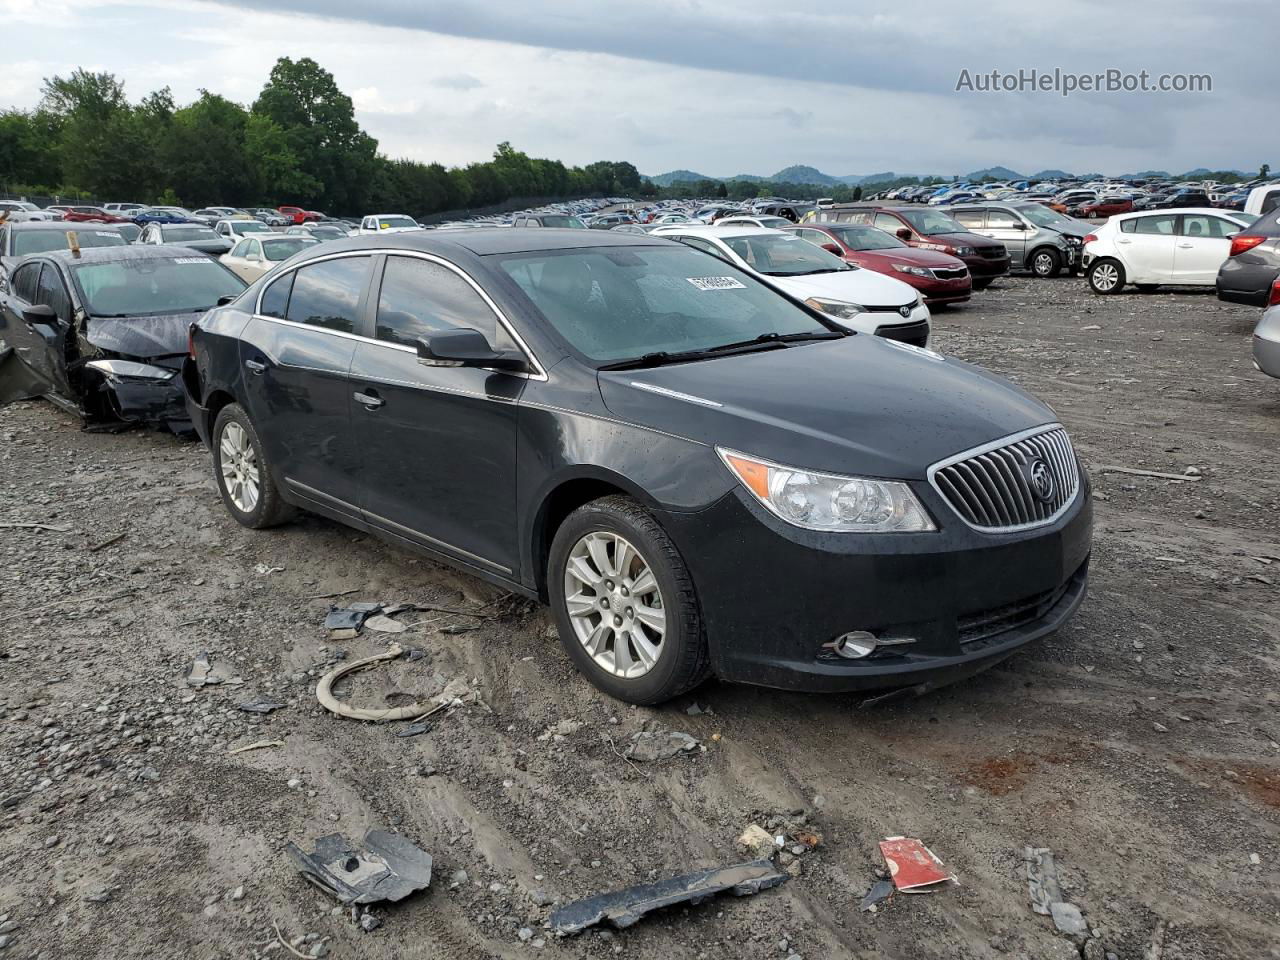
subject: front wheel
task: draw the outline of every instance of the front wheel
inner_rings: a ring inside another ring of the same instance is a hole
[[[630,498],[612,495],[586,504],[570,514],[557,531],[551,545],[548,568],[548,588],[560,638],[575,666],[604,692],[629,703],[648,705],[664,702],[696,686],[710,674],[707,649],[693,581],[681,556],[652,515]]]
[[[1032,272],[1038,278],[1056,278],[1062,269],[1062,257],[1057,251],[1050,248],[1042,248],[1034,252],[1032,259]]]
[[[1125,274],[1123,266],[1117,261],[1113,259],[1099,259],[1090,265],[1087,275],[1087,281],[1094,292],[1101,294],[1112,294],[1119,293],[1125,284]]]
[[[294,508],[282,499],[272,479],[260,439],[245,410],[239,404],[231,403],[219,410],[212,432],[212,449],[215,480],[224,503],[237,522],[249,528],[261,529],[279,525],[294,516]]]

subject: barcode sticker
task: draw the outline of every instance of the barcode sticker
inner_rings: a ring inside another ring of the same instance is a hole
[[[122,235],[117,232],[101,231],[95,231],[95,235],[102,237],[121,237]]]
[[[733,277],[691,277],[686,280],[698,289],[703,291],[733,289],[745,289],[745,285]]]
[[[186,257],[174,258],[173,262],[181,264],[187,264],[210,263],[214,262],[210,258],[201,256],[202,257]]]

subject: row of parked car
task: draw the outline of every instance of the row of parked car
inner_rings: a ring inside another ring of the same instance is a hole
[[[1212,207],[1261,213],[1280,202],[1280,180],[1255,180],[1247,183],[1227,185],[1209,181],[1138,180],[1060,181],[1031,182],[1027,181],[998,182],[978,185],[962,181],[941,185],[899,187],[871,198],[942,206],[991,200],[1041,202],[1061,212],[1079,216],[1107,215],[1137,210],[1188,207]]]

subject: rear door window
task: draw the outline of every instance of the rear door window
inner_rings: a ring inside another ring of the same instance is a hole
[[[15,296],[29,304],[33,302],[36,295],[38,278],[41,267],[41,263],[31,263],[23,266],[16,270],[13,277],[13,292]]]
[[[974,210],[958,210],[953,212],[954,218],[965,227],[971,229],[983,229],[986,223],[987,213],[984,209],[976,209]]]
[[[296,271],[286,314],[287,320],[340,332],[354,333],[357,323],[357,311],[368,277],[371,261],[370,257],[345,257],[301,267]]]
[[[890,214],[884,213],[877,213],[874,218],[873,225],[892,234],[896,234],[896,231],[903,228],[902,222],[896,217]]]
[[[1129,223],[1134,223],[1133,229],[1123,231],[1141,235],[1173,236],[1175,232],[1176,215],[1161,215],[1136,218],[1132,221],[1126,221],[1125,226]]]
[[[70,301],[65,284],[57,269],[49,263],[45,263],[42,268],[39,279],[34,303],[51,307],[61,322],[69,324],[71,315]]]

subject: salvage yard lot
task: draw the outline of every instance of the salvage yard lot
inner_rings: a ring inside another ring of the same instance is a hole
[[[1247,342],[1257,311],[1218,302],[1210,292],[1096,297],[1068,280],[1005,279],[964,307],[935,313],[935,347],[1008,376],[1053,405],[1094,477],[1096,528],[1089,599],[1067,627],[984,675],[925,697],[862,708],[857,697],[782,694],[712,683],[657,710],[613,703],[572,670],[541,609],[314,516],[262,534],[238,527],[217,498],[204,449],[159,433],[91,434],[44,402],[0,409],[0,522],[35,521],[58,529],[5,528],[0,540],[4,633],[0,646],[0,913],[19,925],[3,957],[284,957],[272,926],[334,957],[912,958],[1073,957],[1078,951],[1030,909],[1021,858],[1024,844],[1053,848],[1065,891],[1117,957],[1140,958],[1163,925],[1163,959],[1280,957],[1280,385],[1251,369]],[[742,859],[733,842],[747,824],[798,818],[824,838],[780,889],[651,916],[627,931],[557,941],[541,928],[552,903]],[[482,613],[483,618],[425,611],[399,641],[426,657],[352,679],[353,698],[426,699],[461,677],[483,700],[441,715],[430,733],[410,738],[322,711],[313,690],[340,648],[352,660],[386,649],[379,633],[335,643],[319,626],[334,593],[346,600],[405,600]],[[433,886],[396,906],[372,908],[383,926],[369,934],[299,878],[282,847],[339,831],[356,840],[371,826],[402,832],[435,857]],[[873,914],[857,910],[880,862],[876,841],[897,834],[921,838],[960,880],[933,896],[896,896]],[[683,730],[703,741],[705,752],[642,765],[621,759],[618,748],[638,729]],[[199,651],[241,682],[190,690],[183,681]],[[1198,477],[1182,482],[1103,471],[1106,464]],[[286,704],[268,717],[237,711],[236,704],[265,698]],[[228,749],[264,740],[284,744],[229,756]]]

